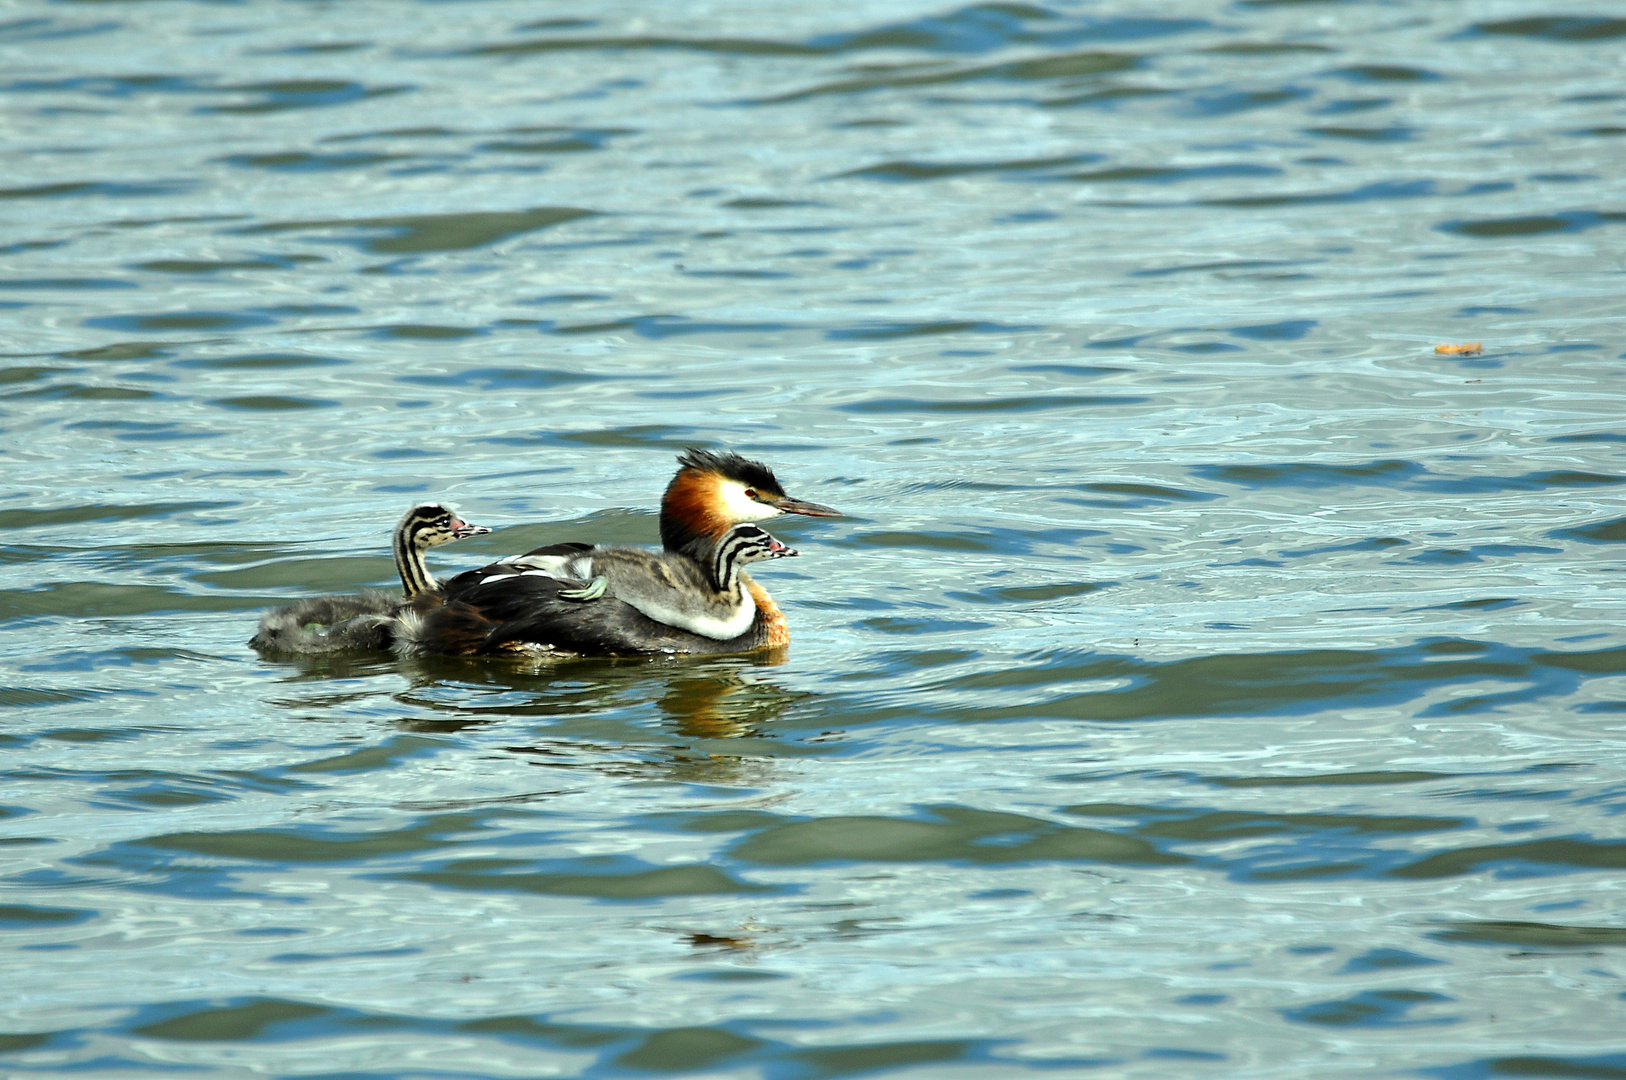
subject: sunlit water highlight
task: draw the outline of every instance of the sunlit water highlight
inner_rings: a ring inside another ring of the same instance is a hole
[[[1626,650],[1619,571],[1626,530],[1621,234],[1626,221],[1626,20],[1598,5],[1363,3],[840,5],[190,4],[15,5],[0,20],[6,175],[0,183],[0,301],[10,333],[0,372],[0,697],[6,785],[0,799],[0,1070],[7,1075],[394,1076],[1370,1076],[1625,1076]],[[432,553],[442,571],[562,539],[654,543],[654,502],[684,445],[730,446],[773,463],[791,493],[841,507],[847,518],[772,523],[803,555],[760,570],[794,630],[786,657],[524,664],[352,656],[296,662],[258,658],[244,645],[264,607],[391,580],[387,530],[411,502],[443,499],[497,532]]]

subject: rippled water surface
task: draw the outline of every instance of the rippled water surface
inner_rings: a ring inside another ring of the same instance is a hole
[[[0,1072],[8,1076],[705,1077],[1263,1076],[1626,1077],[1626,498],[1626,20],[1611,4],[1524,2],[825,3],[151,3],[0,6],[0,308],[0,704]],[[260,658],[244,645],[265,607],[391,581],[388,529],[412,502],[444,499],[495,532],[432,554],[441,572],[559,539],[654,543],[656,499],[684,445],[731,447],[774,464],[789,491],[848,515],[773,523],[803,557],[761,568],[795,636],[784,657],[555,663]]]

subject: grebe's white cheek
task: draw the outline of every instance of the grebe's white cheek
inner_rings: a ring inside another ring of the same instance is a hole
[[[725,481],[720,486],[719,494],[730,519],[736,522],[761,520],[777,516],[783,512],[779,508],[755,500],[746,494],[747,488],[736,481]]]

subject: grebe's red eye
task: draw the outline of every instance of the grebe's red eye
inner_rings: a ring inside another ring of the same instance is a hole
[[[758,494],[755,489],[747,488],[744,493],[746,497],[754,500],[758,500]]]

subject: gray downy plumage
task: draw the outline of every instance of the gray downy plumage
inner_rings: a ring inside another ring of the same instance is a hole
[[[749,629],[757,611],[743,569],[746,564],[799,554],[752,523],[734,525],[715,545],[705,561],[682,554],[625,547],[597,548],[573,558],[529,561],[523,557],[515,563],[535,569],[562,569],[560,576],[587,581],[589,585],[566,598],[594,599],[603,594],[622,601],[656,622],[717,640],[733,639]]]
[[[398,629],[400,614],[407,604],[432,596],[440,586],[428,568],[425,555],[428,548],[491,531],[487,527],[470,525],[440,504],[422,504],[409,510],[398,523],[391,541],[403,591],[400,596],[380,590],[366,590],[356,595],[334,595],[309,598],[266,613],[249,645],[262,653],[304,654],[390,649]]]

